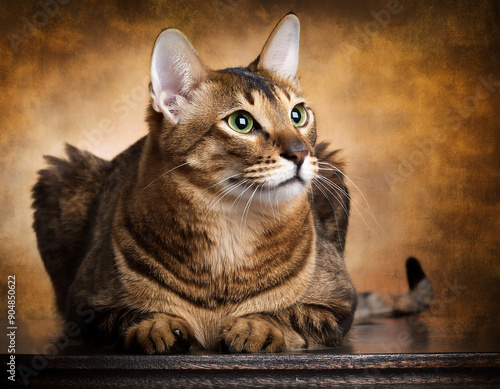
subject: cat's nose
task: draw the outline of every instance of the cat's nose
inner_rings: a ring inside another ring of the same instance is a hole
[[[282,153],[281,156],[286,159],[290,160],[296,164],[299,169],[303,163],[305,159],[309,153],[308,151],[304,149],[300,150],[289,149]]]

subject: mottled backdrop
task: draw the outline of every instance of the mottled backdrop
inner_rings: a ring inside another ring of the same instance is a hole
[[[32,226],[30,191],[45,154],[62,155],[64,141],[89,150],[109,159],[147,132],[143,120],[147,98],[149,60],[154,39],[163,27],[176,27],[185,33],[211,68],[246,65],[255,58],[272,28],[283,15],[293,10],[302,22],[300,65],[301,84],[317,114],[320,136],[342,150],[350,179],[354,203],[346,253],[346,263],[358,290],[405,291],[404,259],[410,254],[419,258],[436,286],[436,301],[428,317],[445,317],[449,328],[465,337],[478,333],[496,333],[500,276],[498,247],[499,213],[500,46],[498,1],[356,1],[281,1],[221,0],[197,2],[179,1],[118,1],[36,0],[0,2],[0,80],[0,204],[0,301],[5,301],[7,274],[17,275],[18,318],[55,318],[51,285],[38,254]],[[3,304],[0,317],[7,314]]]

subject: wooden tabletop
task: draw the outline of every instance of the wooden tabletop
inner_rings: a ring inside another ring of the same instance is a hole
[[[86,346],[73,339],[57,339],[58,327],[54,321],[28,321],[20,323],[16,335],[16,382],[5,381],[9,387],[24,387],[26,383],[35,388],[78,387],[86,388],[101,387],[119,388],[134,387],[202,388],[206,387],[245,388],[291,387],[318,388],[347,387],[500,387],[500,355],[497,334],[479,334],[473,337],[450,332],[445,320],[422,320],[414,318],[378,320],[354,326],[349,343],[342,347],[275,354],[248,354],[192,353],[183,355],[157,356],[134,355],[119,351]],[[0,343],[2,353],[6,352],[8,344],[3,338]],[[4,354],[2,358],[6,362],[9,356]]]

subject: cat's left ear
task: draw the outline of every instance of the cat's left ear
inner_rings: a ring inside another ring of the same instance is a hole
[[[294,14],[288,14],[278,23],[268,39],[261,53],[257,59],[257,69],[264,69],[272,72],[282,77],[291,79],[296,81],[296,75],[298,66],[299,54],[300,23],[298,17]]]
[[[183,117],[183,110],[186,106],[191,94],[208,76],[208,70],[199,57],[197,53],[185,36],[179,31],[175,29],[167,29],[160,34],[157,39],[154,46],[151,64],[151,76],[150,93],[153,100],[153,106],[156,111],[161,112],[175,124]]]

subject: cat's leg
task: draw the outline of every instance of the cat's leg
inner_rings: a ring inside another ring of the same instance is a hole
[[[192,331],[189,325],[183,318],[173,315],[165,313],[153,313],[148,315],[141,321],[129,327],[125,332],[125,345],[127,349],[149,354],[165,354],[180,353],[188,351],[193,339]]]
[[[254,314],[241,317],[230,317],[224,321],[220,329],[220,338],[223,350],[233,352],[277,352],[282,351],[285,347],[285,341],[284,334],[278,323],[266,314]]]
[[[342,258],[337,252],[334,246],[328,242],[318,241],[317,258],[315,271],[307,289],[302,296],[298,297],[296,303],[278,312],[266,312],[240,317],[229,317],[222,325],[219,333],[222,344],[231,352],[249,352],[290,350],[308,348],[331,347],[341,345],[352,324],[357,301],[356,292],[347,274]]]
[[[233,352],[277,352],[285,350],[291,350],[337,346],[341,344],[352,323],[353,309],[348,303],[345,307],[320,305],[316,304],[298,303],[275,314],[268,313],[254,314],[241,317],[231,317],[225,320],[220,329],[220,338],[224,349]]]
[[[131,351],[150,354],[167,354],[185,352],[189,349],[194,337],[190,325],[182,318],[171,314],[155,312],[145,312],[125,307],[93,307],[81,303],[66,320],[80,330],[85,341],[97,344],[120,348],[124,347]]]
[[[357,295],[346,270],[342,255],[330,241],[318,236],[316,250],[316,265],[314,273],[307,289],[296,303],[276,315],[275,320],[279,321],[288,331],[293,330],[305,343],[290,342],[286,345],[286,349],[329,347],[338,346],[342,344],[353,322],[357,301]]]
[[[284,349],[291,350],[312,348],[333,347],[338,346],[342,344],[352,324],[354,311],[353,306],[325,305],[320,304],[298,303],[293,306],[277,314],[274,318],[281,326],[287,340]]]

